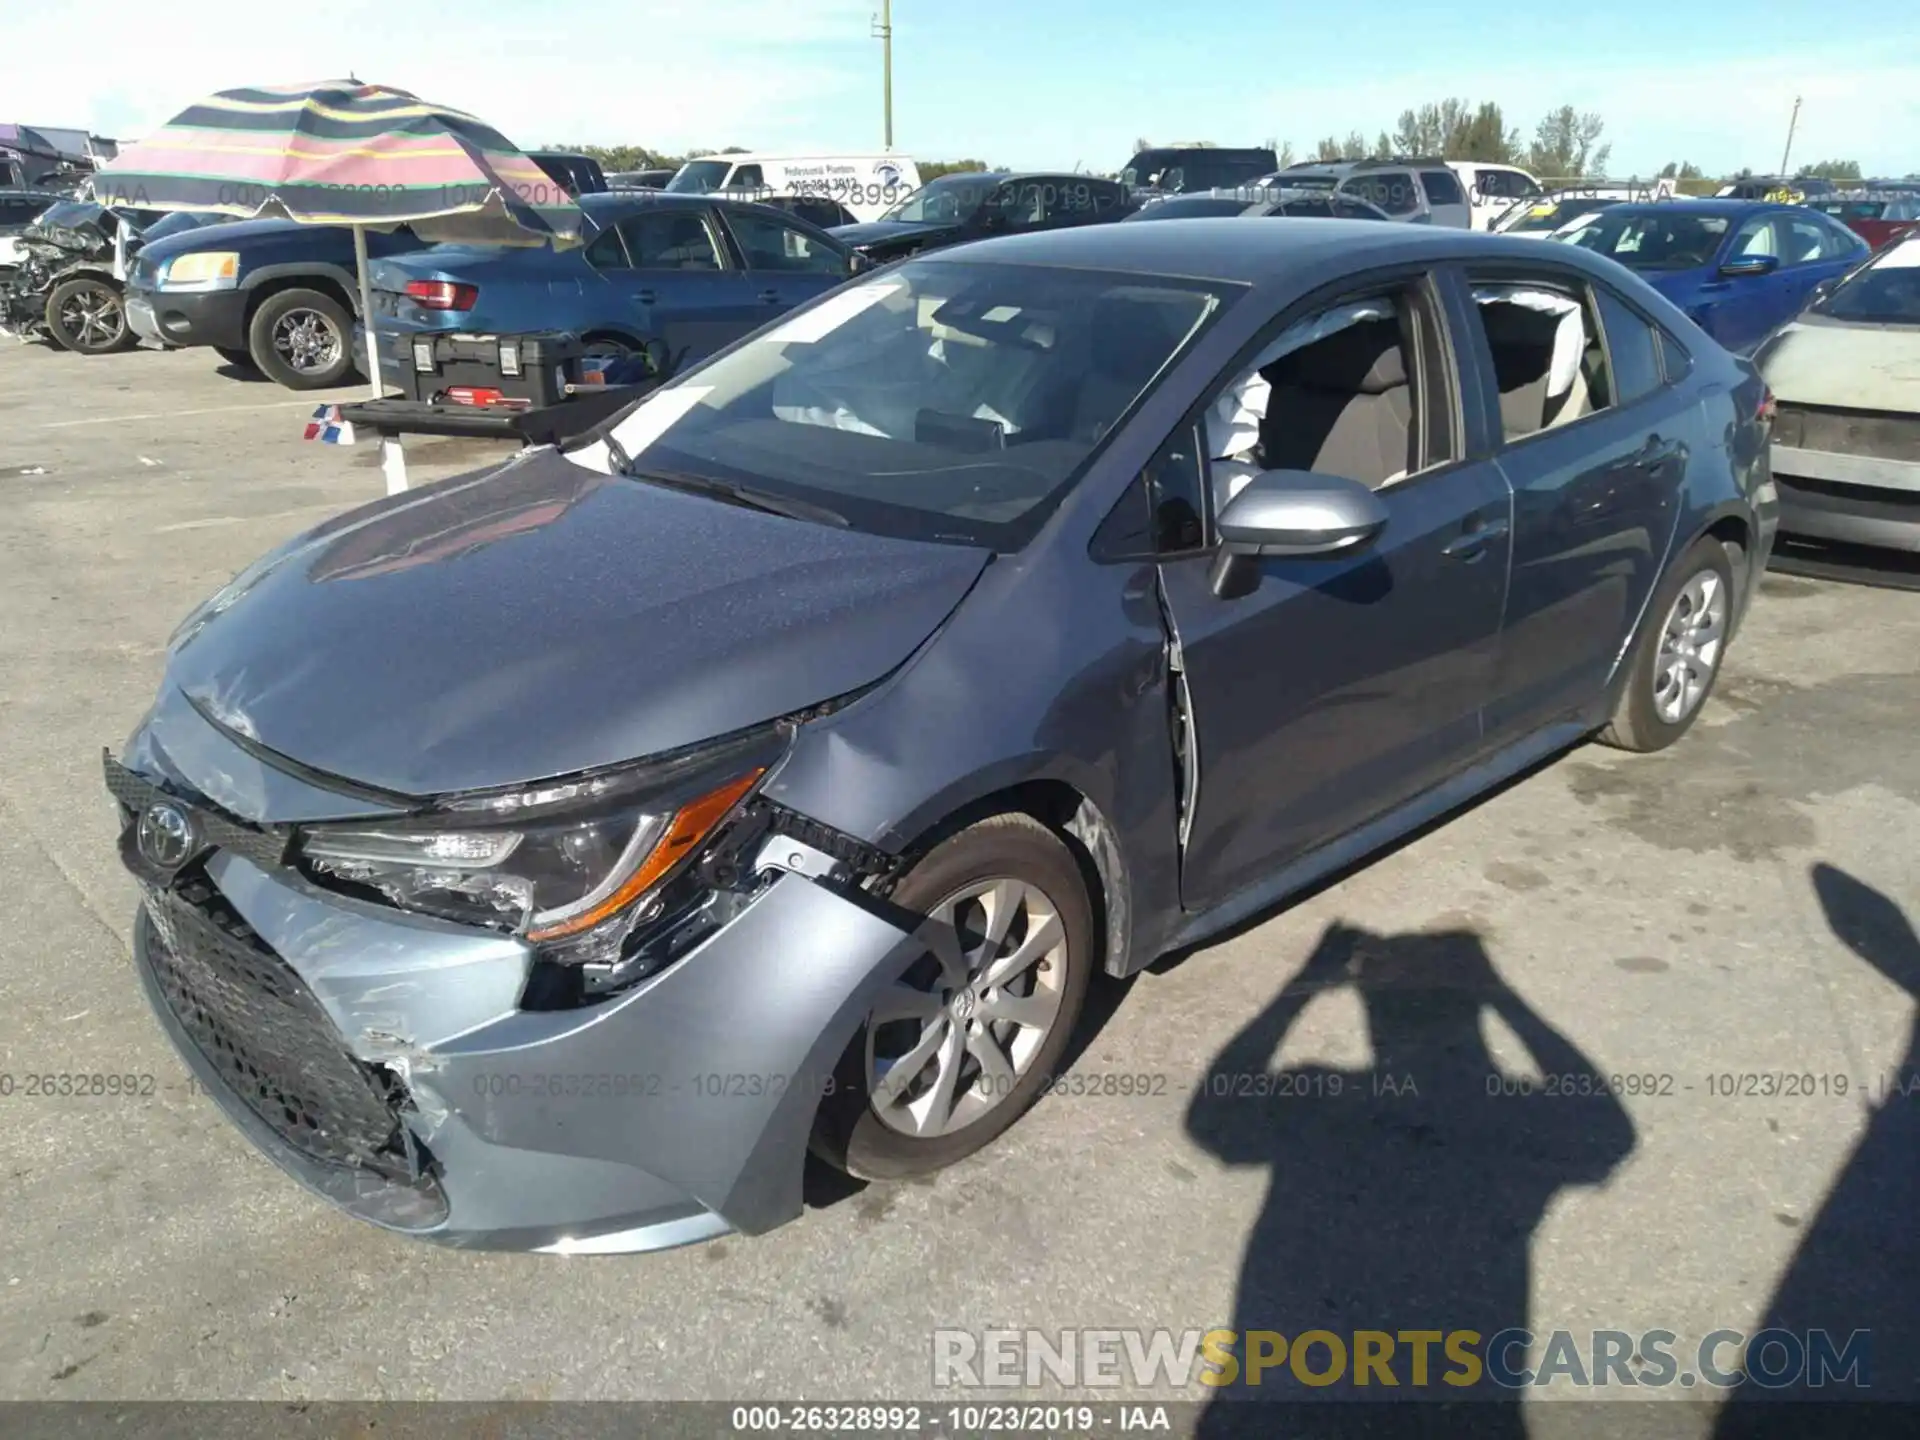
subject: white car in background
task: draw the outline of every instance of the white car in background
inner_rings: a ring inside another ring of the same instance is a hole
[[[1920,554],[1920,235],[1900,241],[1841,279],[1823,283],[1804,313],[1763,342],[1754,358],[1776,399],[1771,451],[1772,469],[1780,494],[1782,535]]]
[[[1533,199],[1544,193],[1540,182],[1528,172],[1516,166],[1475,161],[1450,161],[1447,166],[1455,172],[1471,206],[1471,229],[1490,230],[1495,220],[1517,204]]]
[[[729,199],[759,201],[774,197],[825,199],[841,205],[858,222],[872,222],[922,187],[920,172],[913,158],[896,154],[813,156],[733,153],[702,156],[686,161],[664,186],[667,192],[713,194]]]

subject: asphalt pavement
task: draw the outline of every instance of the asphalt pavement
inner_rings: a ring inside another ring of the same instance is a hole
[[[165,637],[188,608],[271,544],[384,489],[374,449],[302,442],[313,398],[223,372],[205,350],[86,358],[0,341],[0,1164],[0,1396],[21,1399],[929,1399],[934,1330],[1299,1328],[1305,1313],[1345,1326],[1705,1333],[1760,1328],[1787,1276],[1812,1325],[1898,1325],[1886,1258],[1911,1241],[1918,1147],[1884,1143],[1914,1133],[1920,1098],[1878,1098],[1877,1082],[1913,1057],[1920,888],[1920,595],[1769,577],[1707,712],[1679,747],[1649,758],[1583,747],[1277,915],[1097,995],[1085,1042],[1066,1083],[986,1153],[925,1183],[839,1187],[817,1174],[806,1216],[778,1232],[637,1258],[562,1258],[447,1252],[342,1218],[259,1159],[189,1082],[146,1010],[129,965],[134,888],[117,863],[98,757],[132,730],[157,686]],[[1536,1080],[1513,1134],[1454,1143],[1433,1096],[1487,1068]],[[417,477],[458,473],[503,450],[453,440],[411,447]],[[135,1076],[134,1094],[29,1094],[34,1075]],[[1916,1350],[1883,1335],[1875,1378],[1913,1383]],[[1560,1073],[1623,1078],[1601,1086],[1552,1087]],[[1529,1408],[1549,1434],[1551,1399]]]

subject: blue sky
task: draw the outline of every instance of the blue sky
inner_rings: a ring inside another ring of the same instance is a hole
[[[1448,97],[1496,101],[1527,134],[1540,114],[1564,101],[1604,116],[1615,175],[1647,173],[1668,159],[1690,159],[1712,171],[1777,167],[1795,94],[1805,99],[1793,159],[1856,158],[1871,172],[1920,171],[1920,9],[1910,0],[1768,7],[1753,0],[1618,0],[1575,6],[1465,0],[1361,0],[1327,6],[1188,0],[1178,6],[1123,0],[895,0],[895,145],[925,159],[973,156],[1009,166],[1119,168],[1136,137],[1256,144],[1271,136],[1306,150],[1322,135],[1390,129],[1402,108]],[[10,54],[59,54],[85,41],[90,63],[9,75],[7,118],[136,137],[211,89],[355,73],[483,114],[524,147],[563,141],[826,151],[877,149],[881,138],[880,46],[868,33],[879,0],[643,0],[617,9],[535,0],[493,7],[470,0],[333,0],[315,12],[242,0],[197,0],[192,38],[154,65],[149,7],[127,0],[99,0],[86,7],[38,5],[9,20]]]

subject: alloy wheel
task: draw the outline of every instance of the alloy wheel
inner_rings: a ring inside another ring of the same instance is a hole
[[[276,353],[295,371],[302,374],[316,374],[327,370],[340,362],[344,337],[326,316],[315,310],[291,309],[274,323],[272,340]]]
[[[1660,719],[1670,725],[1683,721],[1698,707],[1712,680],[1724,648],[1727,616],[1727,589],[1718,573],[1705,569],[1692,577],[1677,595],[1662,628],[1660,646],[1652,674],[1654,708]]]
[[[72,292],[61,305],[59,311],[62,328],[82,348],[109,343],[121,333],[123,322],[120,298],[107,286],[91,286]]]
[[[1056,904],[1036,886],[1010,878],[992,878],[968,884],[932,907],[921,933],[930,948],[877,1002],[867,1026],[866,1078],[873,1112],[889,1129],[924,1140],[947,1135],[976,1122],[1007,1099],[1030,1067],[1060,1015],[1066,974],[1065,933]]]

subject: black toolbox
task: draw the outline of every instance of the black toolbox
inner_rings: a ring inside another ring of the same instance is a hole
[[[405,398],[425,403],[444,399],[455,389],[496,391],[505,399],[536,408],[557,404],[567,399],[566,385],[599,379],[580,372],[580,361],[586,350],[583,340],[569,332],[481,335],[454,333],[419,333],[406,337],[403,364]]]

